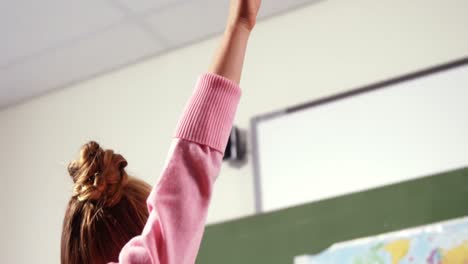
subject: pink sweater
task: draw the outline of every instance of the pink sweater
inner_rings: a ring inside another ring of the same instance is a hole
[[[241,93],[239,86],[234,82],[221,76],[210,73],[206,73],[200,76],[192,96],[179,122],[159,183],[153,189],[147,200],[148,209],[150,213],[142,234],[130,240],[123,248],[119,256],[119,264],[191,264],[195,262],[203,234],[214,181],[219,173],[223,156]]]

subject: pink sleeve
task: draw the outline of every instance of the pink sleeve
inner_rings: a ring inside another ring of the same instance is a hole
[[[174,141],[172,143],[160,181],[153,189],[147,201],[150,214],[142,234],[129,241],[122,250],[119,256],[119,263],[124,264],[190,264],[195,263],[196,258],[203,234],[206,218],[214,181],[219,173],[223,156],[241,93],[240,89],[236,83],[221,76],[209,73],[200,76],[192,96],[178,124]]]

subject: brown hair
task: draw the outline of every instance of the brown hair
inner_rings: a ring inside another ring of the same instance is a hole
[[[92,141],[82,146],[79,160],[70,162],[68,169],[74,183],[73,194],[68,204],[63,223],[61,243],[61,264],[106,263],[113,261],[118,261],[118,256],[121,249],[132,237],[141,234],[148,217],[148,212],[146,204],[146,200],[151,190],[151,186],[141,180],[128,176],[124,169],[127,165],[127,161],[120,154],[116,154],[111,150],[103,150],[98,143]]]

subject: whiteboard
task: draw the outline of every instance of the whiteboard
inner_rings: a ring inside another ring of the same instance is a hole
[[[252,120],[254,151],[254,164],[257,211],[265,212],[396,183],[468,166],[468,58],[460,61],[425,70],[359,89],[352,92],[257,117]]]

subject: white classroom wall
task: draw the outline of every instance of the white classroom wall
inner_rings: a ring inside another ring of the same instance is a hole
[[[216,37],[172,52],[6,109],[0,112],[0,163],[1,167],[0,218],[0,263],[58,263],[61,224],[66,202],[71,193],[72,183],[66,172],[66,163],[77,156],[80,145],[90,139],[95,139],[105,147],[110,147],[123,154],[129,162],[128,171],[154,184],[161,170],[169,144],[182,109],[191,93],[196,77],[207,69],[220,38]],[[460,0],[399,0],[387,1],[355,0],[349,1],[329,0],[261,22],[251,37],[241,84],[243,94],[235,123],[242,128],[248,128],[252,116],[264,113],[433,65],[468,56],[468,1]],[[254,202],[252,170],[250,161],[240,170],[224,166],[218,180],[208,221],[212,223],[249,215],[254,212]]]

